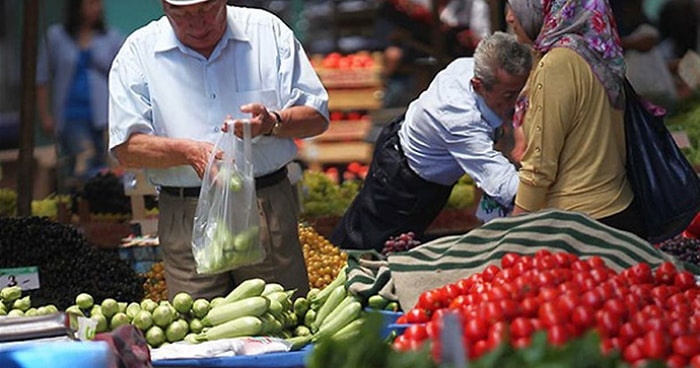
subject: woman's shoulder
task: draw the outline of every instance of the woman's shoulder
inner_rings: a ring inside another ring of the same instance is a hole
[[[577,52],[570,48],[566,47],[555,47],[546,53],[545,53],[541,60],[542,61],[553,66],[564,65],[569,65],[586,64],[585,60]]]

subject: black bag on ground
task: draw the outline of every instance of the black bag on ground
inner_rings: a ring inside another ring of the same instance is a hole
[[[642,212],[647,227],[648,237],[651,242],[658,242],[677,235],[686,228],[700,209],[700,181],[694,169],[675,142],[664,122],[663,115],[652,113],[627,80],[625,80],[626,104],[624,117],[625,121],[627,164],[626,171],[639,208]]]

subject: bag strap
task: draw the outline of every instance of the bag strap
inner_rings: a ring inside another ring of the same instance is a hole
[[[245,174],[251,176],[253,175],[252,150],[252,136],[250,124],[250,119],[245,119],[242,121],[243,125],[243,152],[245,161],[244,166]]]

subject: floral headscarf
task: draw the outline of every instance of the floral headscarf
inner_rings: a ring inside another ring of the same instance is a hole
[[[534,42],[534,49],[542,54],[555,47],[566,47],[572,49],[585,59],[591,67],[593,72],[603,85],[613,106],[622,109],[624,101],[624,87],[625,65],[623,53],[612,12],[607,0],[508,0],[509,5],[526,33]]]

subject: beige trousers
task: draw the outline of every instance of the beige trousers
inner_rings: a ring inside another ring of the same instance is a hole
[[[158,236],[165,267],[165,274],[170,300],[179,292],[186,291],[196,298],[212,298],[226,295],[239,283],[248,279],[258,277],[270,282],[280,283],[287,289],[297,289],[296,295],[306,295],[309,288],[308,277],[302,251],[298,238],[298,208],[296,196],[290,183],[286,179],[275,185],[257,190],[257,199],[261,222],[260,240],[267,254],[266,259],[260,264],[239,268],[230,272],[214,275],[199,275],[196,271],[191,245],[193,223],[198,197],[180,197],[161,192],[159,199],[159,213]]]

